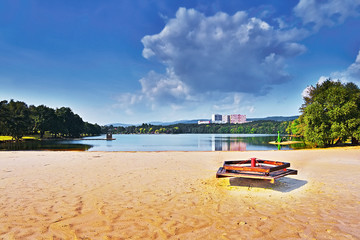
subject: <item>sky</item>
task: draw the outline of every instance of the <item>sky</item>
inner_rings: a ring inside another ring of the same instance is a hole
[[[172,121],[188,119],[210,119],[212,114],[245,114],[248,118],[274,116],[297,116],[307,87],[329,78],[346,82],[354,82],[360,87],[360,0],[190,0],[131,0],[35,1],[5,0],[0,2],[0,100],[14,100],[23,101],[29,105],[45,105],[52,108],[69,107],[86,121],[103,125],[111,123],[127,123],[136,124],[154,121]]]

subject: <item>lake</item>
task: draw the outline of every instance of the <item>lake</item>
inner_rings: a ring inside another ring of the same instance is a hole
[[[278,146],[267,143],[273,141],[277,138],[277,134],[148,134],[132,134],[128,135],[120,134],[114,134],[113,137],[116,140],[97,140],[100,139],[105,139],[106,135],[85,138],[81,140],[39,141],[33,141],[16,144],[17,143],[0,144],[0,150],[69,150],[92,151],[240,151],[263,150],[277,150]],[[304,144],[296,144],[288,146],[282,146],[280,150],[291,150],[297,148],[304,148]]]
[[[277,134],[148,134],[134,134],[128,135],[118,134],[114,134],[113,137],[116,140],[96,140],[94,139],[105,138],[105,135],[101,136],[84,138],[87,140],[65,141],[62,143],[67,144],[83,144],[93,146],[87,150],[89,151],[238,151],[261,150],[274,150],[278,149],[278,146],[269,144],[268,142],[273,141],[277,138]],[[299,148],[303,147],[301,143],[296,145],[288,146],[282,146],[281,150],[290,150],[294,148]]]

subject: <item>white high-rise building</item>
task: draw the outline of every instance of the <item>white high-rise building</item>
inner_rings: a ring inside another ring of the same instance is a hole
[[[213,123],[217,123],[217,124],[221,123],[226,124],[230,123],[233,124],[238,124],[245,123],[246,121],[246,115],[236,114],[226,115],[216,114],[212,114],[212,118],[211,122]]]
[[[222,123],[226,124],[230,123],[230,115],[222,115]]]
[[[213,114],[212,117],[212,123],[222,123],[222,115],[218,114]]]

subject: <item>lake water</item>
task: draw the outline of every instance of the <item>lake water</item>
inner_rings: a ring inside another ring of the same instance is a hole
[[[32,141],[20,143],[12,143],[0,144],[0,150],[69,150],[92,151],[239,151],[262,150],[277,150],[278,146],[267,143],[273,141],[277,138],[277,134],[208,134],[153,134],[149,135],[143,134],[133,134],[129,135],[115,134],[113,136],[114,140],[97,140],[100,139],[105,139],[105,135],[93,137],[88,137],[83,140],[47,141]],[[288,146],[281,146],[281,150],[291,150],[295,148],[304,148],[304,144],[296,144]]]
[[[105,135],[85,138],[86,140],[61,141],[64,144],[82,144],[91,146],[87,151],[238,151],[261,150],[274,150],[278,149],[278,146],[269,144],[268,142],[273,141],[277,138],[277,135],[261,134],[172,134],[153,134],[149,135],[143,134],[133,134],[129,135],[116,134],[112,135],[115,140],[96,140],[101,138],[105,139]],[[290,150],[294,148],[302,148],[301,144],[289,146],[282,146],[280,150]]]

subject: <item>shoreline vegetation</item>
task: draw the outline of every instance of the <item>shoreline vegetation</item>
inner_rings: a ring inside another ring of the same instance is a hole
[[[63,107],[55,109],[50,108],[44,105],[35,106],[33,105],[28,106],[25,102],[10,100],[9,102],[4,100],[0,102],[0,136],[0,140],[9,141],[9,136],[17,142],[24,139],[65,138],[77,138],[83,136],[92,136],[101,134],[101,128],[99,125],[86,122],[77,114],[73,113],[71,109],[67,107]],[[22,138],[25,136],[29,136],[31,137]]]
[[[117,127],[111,126],[103,126],[103,133],[110,132],[117,134],[200,134],[204,133],[209,134],[270,134],[276,134],[280,131],[280,134],[287,134],[286,130],[291,122],[292,121],[283,121],[263,120],[258,121],[250,122],[239,124],[206,124],[202,125],[196,124],[180,124],[168,125],[164,126],[160,125],[143,124],[139,126]]]
[[[328,79],[323,82],[307,88],[307,94],[304,98],[304,104],[300,107],[301,114],[299,118],[292,121],[256,121],[239,124],[208,124],[204,125],[192,124],[179,124],[164,126],[145,124],[138,126],[119,127],[109,126],[101,126],[83,121],[79,115],[72,112],[71,108],[65,107],[54,109],[42,105],[38,106],[28,105],[23,102],[12,100],[8,101],[4,100],[0,102],[0,142],[15,141],[37,139],[72,139],[87,136],[92,136],[109,133],[120,134],[184,134],[189,133],[193,134],[204,133],[237,134],[278,134],[293,136],[299,138],[308,145],[316,147],[326,147],[345,144],[358,145],[360,138],[360,90],[355,83],[342,83]]]

